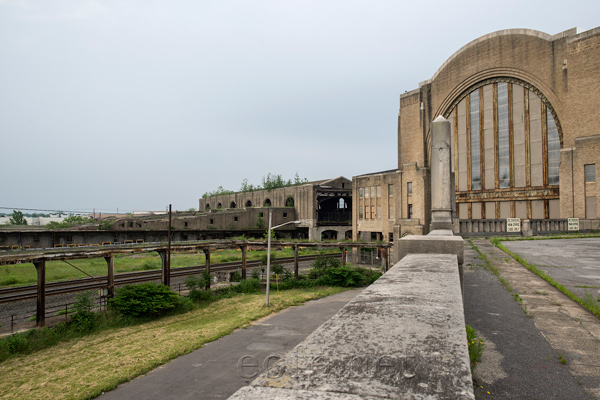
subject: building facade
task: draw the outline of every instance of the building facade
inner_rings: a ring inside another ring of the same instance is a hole
[[[430,220],[430,124],[439,114],[450,121],[452,130],[452,162],[456,206],[454,212],[458,220],[498,220],[509,218],[548,220],[579,218],[581,229],[598,229],[600,189],[596,183],[596,169],[600,162],[600,129],[595,121],[600,107],[600,27],[581,33],[573,29],[554,35],[531,30],[505,30],[483,36],[462,47],[441,66],[431,79],[420,83],[419,88],[401,95],[398,122],[398,170],[386,173],[397,189],[394,193],[394,237],[427,233]],[[355,239],[363,227],[373,232],[390,232],[390,220],[379,223],[366,222],[364,207],[361,219],[359,192],[376,181],[378,173],[354,177],[354,195],[359,200],[355,207]]]

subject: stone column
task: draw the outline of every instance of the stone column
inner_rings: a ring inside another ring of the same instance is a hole
[[[450,122],[440,115],[431,124],[432,139],[431,158],[431,198],[432,218],[430,226],[430,231],[443,229],[453,231],[452,212],[452,192],[453,190],[451,176],[451,143]]]

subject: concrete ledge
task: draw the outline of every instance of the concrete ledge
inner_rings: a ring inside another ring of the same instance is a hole
[[[231,399],[262,399],[266,398],[295,399],[474,399],[464,320],[463,307],[456,256],[445,254],[408,255],[294,349],[248,386],[239,390]]]
[[[457,256],[459,265],[462,265],[464,258],[464,244],[462,236],[452,236],[451,231],[443,230],[431,231],[427,236],[408,235],[395,242],[394,255],[399,260],[410,254],[452,254]]]

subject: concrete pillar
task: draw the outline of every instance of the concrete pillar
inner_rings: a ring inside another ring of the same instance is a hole
[[[430,231],[441,229],[449,230],[453,231],[452,214],[452,196],[451,192],[453,191],[451,176],[451,145],[450,122],[440,115],[431,124],[432,137],[431,160],[431,196],[432,218],[430,226]]]
[[[34,262],[34,265],[37,271],[37,298],[36,319],[36,323],[38,327],[43,327],[45,324],[45,261],[41,261],[39,262]]]
[[[109,298],[115,297],[114,296],[114,255],[109,255],[111,256],[105,257],[105,259],[107,263],[108,270],[107,275],[107,293]]]
[[[242,258],[242,279],[247,279],[247,259],[246,250],[247,250],[246,246],[241,246]]]

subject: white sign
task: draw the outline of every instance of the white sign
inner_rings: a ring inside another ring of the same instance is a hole
[[[568,218],[568,231],[579,231],[579,219],[577,218]]]
[[[520,232],[521,230],[520,218],[507,218],[506,220],[507,228],[507,232]]]

